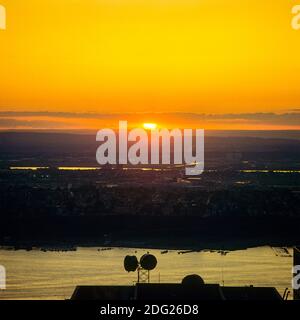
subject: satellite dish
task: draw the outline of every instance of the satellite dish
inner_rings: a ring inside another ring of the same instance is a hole
[[[182,281],[182,285],[193,287],[203,286],[205,284],[203,278],[196,274],[191,274],[193,275],[188,275],[184,277]]]
[[[138,265],[138,260],[136,256],[131,256],[127,255],[124,260],[124,267],[127,272],[132,272],[136,271],[136,268],[137,270],[139,263]]]
[[[145,254],[141,257],[140,262],[140,264],[143,269],[148,270],[152,270],[156,267],[157,263],[157,260],[155,256],[150,254]]]

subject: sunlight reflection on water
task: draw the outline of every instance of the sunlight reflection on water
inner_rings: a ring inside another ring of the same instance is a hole
[[[0,292],[0,299],[66,299],[70,297],[76,285],[106,285],[113,284],[128,285],[133,284],[136,279],[136,273],[126,273],[123,267],[123,258],[128,254],[140,256],[148,251],[157,256],[158,260],[158,266],[151,274],[151,282],[172,282],[179,283],[185,275],[195,273],[201,275],[206,283],[215,283],[242,286],[251,284],[255,286],[275,286],[281,295],[286,287],[290,288],[291,282],[292,257],[284,257],[276,256],[273,250],[268,246],[250,249],[230,252],[225,256],[215,252],[196,252],[181,254],[174,250],[162,255],[160,250],[121,248],[115,248],[111,250],[99,251],[95,248],[80,248],[76,251],[64,252],[43,252],[39,250],[25,251],[16,251],[0,250],[0,263],[6,267],[7,275],[7,290]]]

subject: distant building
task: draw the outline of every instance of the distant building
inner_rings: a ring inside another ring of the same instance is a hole
[[[190,300],[206,301],[211,300],[215,301],[222,300],[282,300],[282,298],[276,289],[272,287],[256,287],[252,286],[238,287],[224,287],[217,284],[188,285],[183,284],[138,283],[134,286],[77,286],[70,300],[98,300],[102,301],[109,300]]]

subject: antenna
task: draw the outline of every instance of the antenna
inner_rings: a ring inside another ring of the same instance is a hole
[[[127,272],[133,272],[137,271],[137,282],[140,283],[149,283],[150,281],[150,271],[154,269],[157,265],[157,260],[155,256],[151,254],[147,253],[142,256],[139,262],[137,256],[131,256],[127,255],[124,260],[124,267]]]

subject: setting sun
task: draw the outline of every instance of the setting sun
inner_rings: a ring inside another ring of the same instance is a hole
[[[149,130],[155,130],[157,128],[157,124],[153,123],[144,123],[143,125],[144,129]]]

